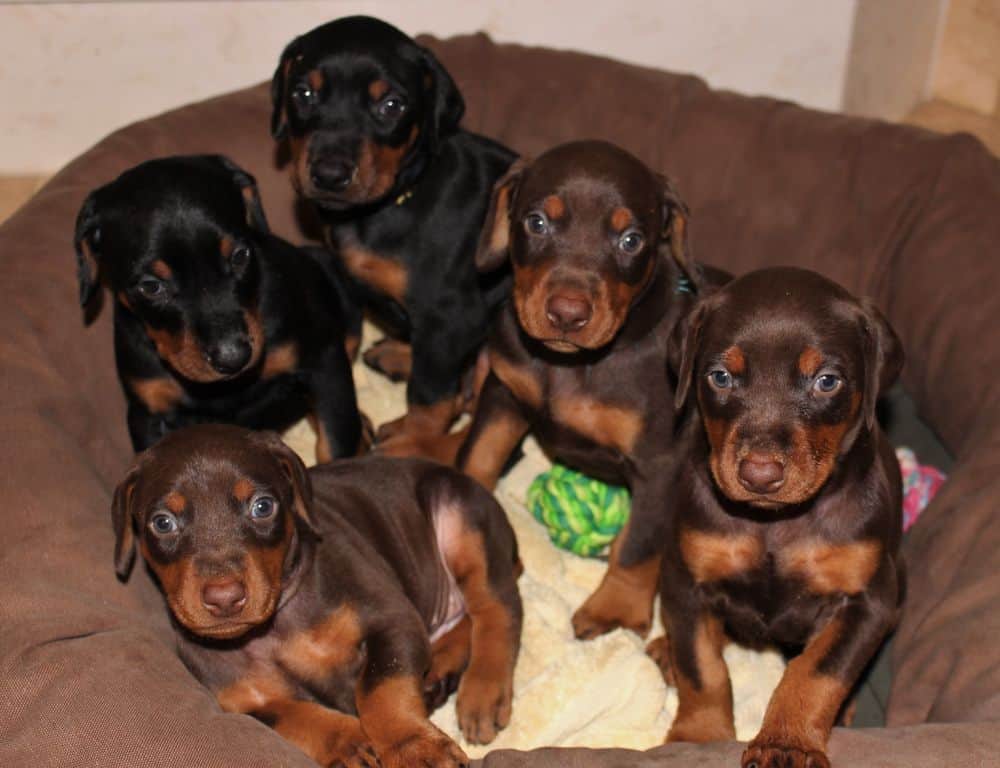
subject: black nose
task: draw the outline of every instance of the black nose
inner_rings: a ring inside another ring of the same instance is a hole
[[[230,578],[223,580],[206,583],[202,590],[202,602],[211,614],[218,617],[230,617],[239,613],[243,608],[246,602],[246,590],[244,584],[236,579]]]
[[[240,371],[249,363],[252,353],[252,347],[248,340],[244,338],[237,337],[223,340],[212,346],[208,351],[209,362],[216,371],[223,374],[232,374]]]
[[[592,315],[592,308],[591,303],[581,298],[560,294],[555,294],[546,301],[546,315],[551,325],[556,329],[562,332],[569,332],[581,330],[589,321]]]
[[[347,159],[334,157],[321,159],[312,164],[310,172],[312,182],[317,188],[329,191],[341,191],[349,185],[356,171],[356,166]]]
[[[783,464],[769,457],[759,457],[752,454],[740,462],[738,470],[738,477],[741,484],[749,491],[761,494],[772,493],[781,488],[785,480]]]

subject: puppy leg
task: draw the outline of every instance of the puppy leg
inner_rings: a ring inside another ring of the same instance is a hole
[[[379,764],[374,750],[363,732],[358,718],[325,707],[317,703],[293,699],[281,682],[264,679],[247,678],[219,692],[217,698],[224,711],[248,714],[270,726],[283,737],[294,744],[322,766],[345,766],[349,768],[376,768]]]
[[[432,644],[432,654],[431,667],[424,681],[424,697],[429,709],[433,710],[443,705],[449,696],[457,689],[459,680],[469,661],[472,624],[469,617],[465,616],[454,628]]]
[[[470,478],[444,474],[429,479],[420,491],[430,504],[439,545],[447,565],[461,591],[471,623],[468,667],[459,683],[457,706],[459,724],[467,740],[473,743],[490,743],[508,723],[511,713],[514,668],[519,649],[523,611],[515,575],[518,560],[515,537],[503,511],[489,492]]]
[[[841,706],[858,676],[895,622],[895,600],[875,600],[870,593],[852,599],[838,610],[830,620],[816,632],[800,655],[791,660],[769,703],[761,730],[743,753],[741,768],[775,768],[780,765],[795,768],[831,768],[825,752],[827,740]]]
[[[422,624],[416,616],[382,616],[377,630],[366,636],[366,662],[356,691],[356,702],[363,730],[373,745],[383,768],[410,768],[414,766],[432,766],[436,768],[454,768],[468,765],[468,758],[455,743],[428,720],[423,693],[424,673],[429,665],[429,650]]]
[[[491,490],[495,487],[506,462],[529,428],[529,422],[512,393],[494,374],[490,373],[487,377],[481,391],[477,408],[467,436],[456,458],[456,466],[461,470],[478,481],[486,488]]]
[[[327,348],[321,357],[319,369],[310,377],[315,417],[313,426],[317,434],[316,454],[318,463],[328,462],[335,458],[349,457],[366,452],[368,448],[362,417],[359,413],[350,365],[346,351],[337,343]]]

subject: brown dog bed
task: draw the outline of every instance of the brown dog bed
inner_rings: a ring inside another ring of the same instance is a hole
[[[886,729],[836,731],[830,746],[835,766],[980,766],[1000,763],[1000,528],[994,524],[1000,504],[1000,294],[1000,163],[972,139],[812,112],[784,103],[712,91],[696,78],[665,74],[571,53],[495,45],[482,35],[430,43],[467,96],[466,125],[530,155],[567,139],[590,137],[617,141],[674,178],[693,211],[692,233],[696,256],[736,272],[767,265],[790,264],[813,268],[878,301],[902,338],[908,354],[903,383],[956,460],[949,481],[908,537],[909,599],[892,649],[893,679]],[[275,167],[266,85],[178,110],[124,129],[70,164],[0,230],[0,283],[3,287],[0,398],[5,438],[0,453],[4,506],[0,550],[0,764],[7,766],[91,765],[306,766],[306,757],[249,717],[224,715],[178,661],[160,595],[145,574],[122,587],[111,568],[110,493],[130,458],[123,402],[114,370],[109,311],[84,330],[77,302],[71,241],[74,216],[86,192],[142,159],[171,153],[224,152],[257,175],[270,221],[278,233],[301,241],[288,177]],[[493,752],[486,765],[738,765],[740,745],[673,745],[645,753],[617,750],[543,750],[527,753]]]

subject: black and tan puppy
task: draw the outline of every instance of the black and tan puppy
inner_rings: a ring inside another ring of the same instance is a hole
[[[461,407],[461,382],[483,344],[490,319],[509,291],[509,276],[502,269],[485,278],[477,273],[473,257],[494,181],[509,167],[515,155],[499,144],[458,128],[465,104],[452,79],[433,55],[395,28],[374,18],[356,16],[335,20],[293,40],[283,52],[272,83],[274,137],[290,144],[292,181],[300,194],[318,208],[328,243],[358,283],[367,302],[397,340],[384,340],[365,355],[366,362],[396,379],[408,378],[407,415],[382,427],[377,437],[383,443],[398,435],[443,435]]]
[[[690,424],[692,447],[679,475],[674,514],[668,524],[661,582],[662,607],[668,642],[654,648],[669,679],[676,681],[680,706],[667,740],[710,741],[734,738],[731,686],[722,651],[727,636],[749,644],[773,643],[795,655],[769,704],[761,730],[743,754],[742,768],[829,768],[824,749],[835,718],[859,674],[895,623],[903,592],[903,569],[898,550],[901,534],[901,479],[894,451],[875,420],[876,398],[894,382],[903,363],[899,340],[872,302],[857,300],[830,280],[801,269],[777,268],[750,273],[700,302],[678,333],[683,339],[676,399],[679,407],[692,391],[702,418]]]
[[[513,300],[502,310],[488,343],[490,369],[468,437],[459,453],[458,466],[491,489],[515,445],[531,429],[552,456],[594,477],[629,486],[632,494],[631,520],[612,546],[609,568],[600,587],[575,614],[573,622],[577,637],[592,637],[621,625],[643,634],[649,630],[657,581],[664,517],[668,514],[674,471],[679,460],[674,447],[675,416],[668,370],[668,351],[673,325],[694,305],[694,291],[704,283],[701,269],[691,261],[686,244],[687,210],[669,182],[622,149],[601,141],[564,144],[526,164],[519,161],[497,185],[476,258],[482,270],[495,269],[509,257],[514,273]]]
[[[356,454],[362,442],[362,428],[345,344],[357,344],[361,316],[331,258],[321,249],[297,249],[269,232],[253,178],[221,156],[190,156],[159,159],[140,164],[89,195],[78,216],[75,236],[82,306],[88,307],[103,282],[114,297],[115,348],[118,371],[128,402],[128,427],[135,451],[142,451],[172,429],[200,422],[231,422],[254,428],[279,428],[309,414],[318,433],[318,460]]]
[[[158,580],[175,621],[181,656],[194,675],[212,690],[224,710],[258,717],[322,764],[398,768],[463,765],[468,761],[459,747],[427,720],[428,704],[440,703],[459,676],[457,706],[460,728],[471,743],[489,743],[510,718],[513,670],[520,642],[521,608],[515,573],[519,565],[514,535],[501,508],[486,490],[454,470],[417,460],[368,457],[306,469],[274,432],[257,433],[228,425],[202,425],[172,433],[140,456],[114,495],[115,564],[120,577],[128,577],[136,544]]]

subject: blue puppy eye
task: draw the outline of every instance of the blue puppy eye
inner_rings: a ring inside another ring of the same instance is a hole
[[[543,214],[535,212],[527,215],[524,220],[524,225],[528,233],[535,235],[543,235],[547,233],[548,229],[548,220]]]
[[[825,394],[829,394],[838,390],[842,383],[842,379],[835,375],[831,374],[824,374],[817,377],[814,381],[813,387],[818,392]]]
[[[267,496],[262,496],[255,499],[252,504],[250,510],[250,515],[253,519],[260,520],[265,520],[273,516],[277,507],[275,500]]]
[[[732,387],[733,381],[732,375],[727,371],[723,369],[717,369],[712,371],[708,375],[709,384],[716,389],[727,389]]]
[[[406,109],[406,104],[399,96],[390,96],[379,103],[377,110],[380,116],[387,119],[399,117]]]
[[[177,531],[179,527],[177,520],[171,513],[161,512],[152,516],[149,525],[153,532],[160,535],[166,535]]]

